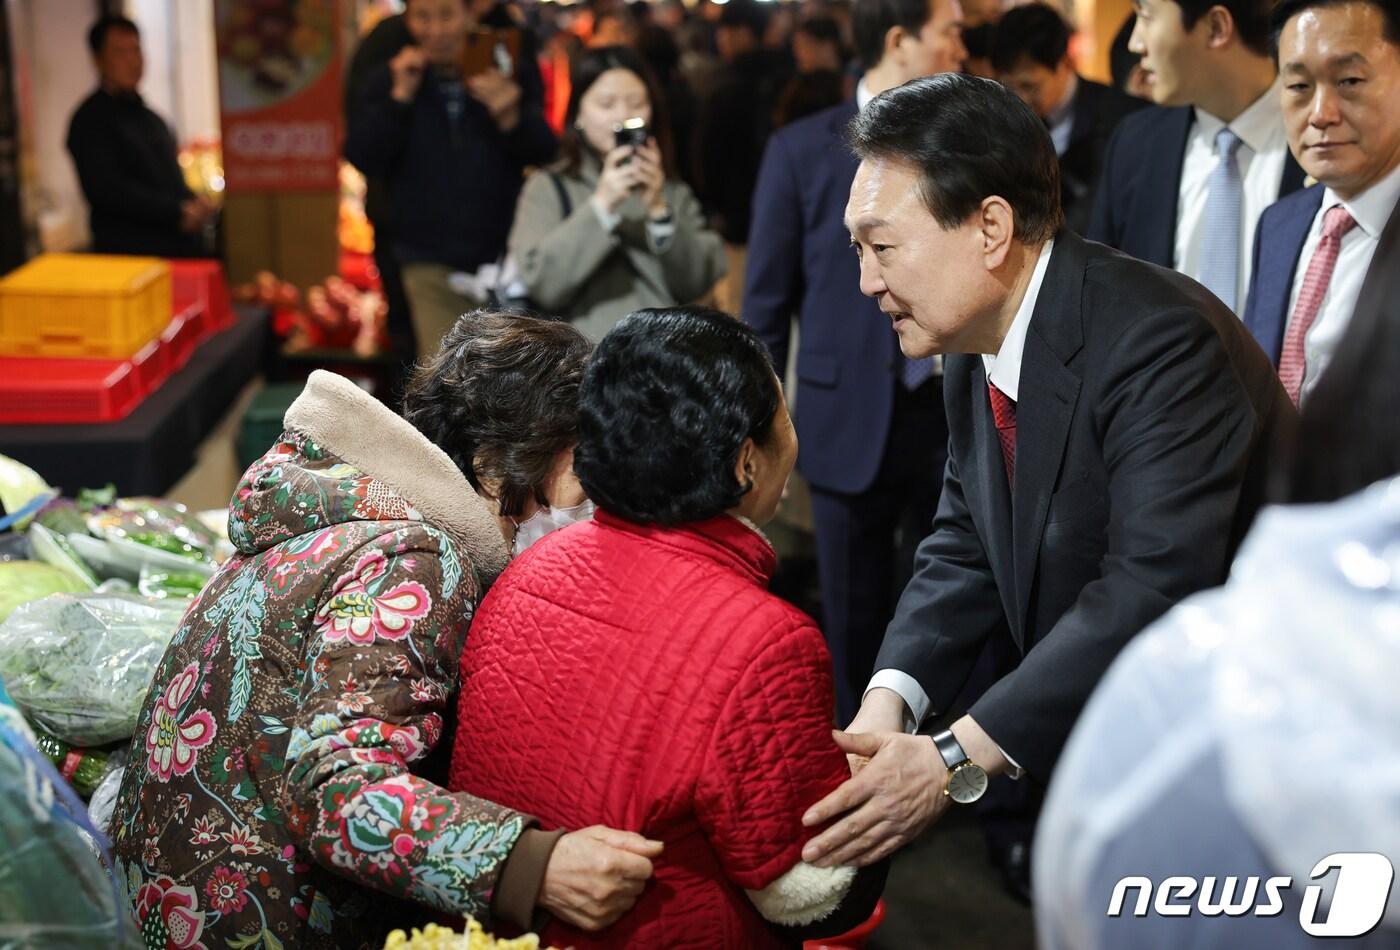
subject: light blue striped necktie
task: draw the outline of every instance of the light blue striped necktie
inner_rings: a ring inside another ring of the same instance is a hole
[[[1235,155],[1243,143],[1236,133],[1226,126],[1216,133],[1215,141],[1218,163],[1209,178],[1202,236],[1200,274],[1202,283],[1233,310],[1239,310],[1238,290],[1243,194],[1243,183]]]

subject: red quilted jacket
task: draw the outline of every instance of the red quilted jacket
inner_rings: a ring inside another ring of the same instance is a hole
[[[742,891],[764,888],[796,864],[810,832],[800,825],[803,812],[850,775],[831,737],[833,700],[830,660],[822,637],[810,618],[765,590],[777,561],[771,546],[755,530],[728,516],[675,529],[635,525],[600,511],[594,521],[551,534],[512,563],[478,609],[461,662],[460,716],[450,785],[539,817],[544,829],[607,824],[666,842],[653,879],[635,908],[610,928],[594,936],[554,923],[543,934],[546,944],[576,947],[762,948],[781,944]]]

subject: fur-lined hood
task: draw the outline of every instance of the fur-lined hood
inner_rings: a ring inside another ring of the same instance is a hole
[[[285,435],[278,444],[249,469],[230,506],[230,536],[241,553],[252,555],[308,531],[308,511],[317,513],[318,529],[347,521],[422,521],[446,533],[476,570],[483,586],[489,585],[509,562],[509,551],[495,516],[447,455],[410,424],[346,378],[317,370],[284,416]]]

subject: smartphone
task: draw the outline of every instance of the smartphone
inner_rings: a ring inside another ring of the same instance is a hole
[[[461,56],[458,62],[463,78],[469,78],[494,68],[510,79],[514,74],[520,47],[520,35],[517,31],[508,29],[498,30],[472,30],[466,35]]]
[[[636,116],[623,121],[614,127],[616,148],[630,146],[639,148],[645,145],[650,134],[644,119]]]

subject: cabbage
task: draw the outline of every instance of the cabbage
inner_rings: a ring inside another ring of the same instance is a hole
[[[22,511],[25,507],[38,500],[39,504],[36,509],[58,494],[32,469],[8,457],[0,455],[0,502],[5,512],[12,516]]]
[[[46,564],[32,561],[0,561],[0,622],[4,621],[18,606],[58,593],[68,593],[88,590],[88,586],[68,572]]]

